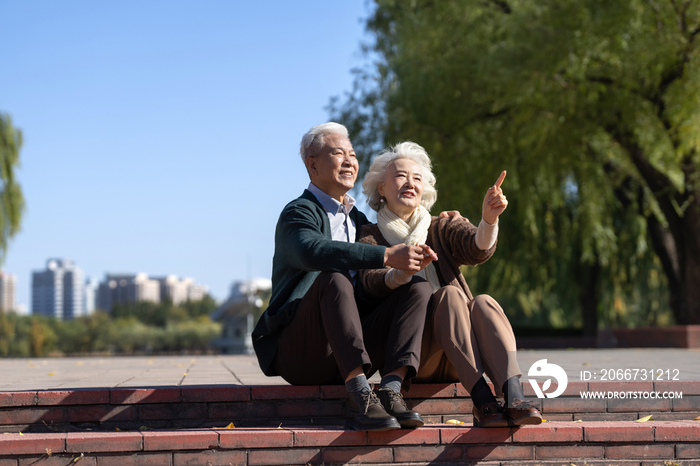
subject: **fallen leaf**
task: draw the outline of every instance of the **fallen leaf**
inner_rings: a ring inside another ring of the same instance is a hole
[[[590,366],[592,365],[588,362],[583,363],[584,366]]]
[[[235,427],[233,423],[231,422],[230,424],[225,427],[211,427],[214,429],[234,429]]]
[[[700,416],[697,417],[692,420],[696,421],[700,421]]]
[[[646,422],[650,420],[652,416],[653,415],[649,415],[634,421],[637,422]]]
[[[189,374],[186,372],[182,375],[186,376]]]
[[[450,419],[445,422],[446,424],[457,425],[462,425],[465,423],[462,421],[457,420],[453,419]]]
[[[46,448],[45,451],[46,451],[46,455],[50,457],[52,454],[52,450],[50,448]]]
[[[119,432],[122,430],[117,427],[115,427],[115,431]]]
[[[84,453],[81,453],[80,455],[72,460],[73,463],[75,463],[79,461],[84,457]]]
[[[53,376],[56,374],[54,372],[50,372],[49,371],[48,376]]]
[[[584,422],[581,420],[575,420],[571,422],[579,423],[577,422]]]
[[[281,422],[277,429],[281,429],[282,424]]]
[[[139,429],[141,431],[153,430],[154,429],[146,426],[140,426]]]
[[[543,423],[548,422],[550,422],[545,419],[542,419],[542,421]]]
[[[20,430],[19,435],[22,436],[23,436],[23,434]]]

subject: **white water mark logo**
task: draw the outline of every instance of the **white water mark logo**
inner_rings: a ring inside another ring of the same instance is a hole
[[[562,394],[566,389],[568,382],[568,378],[565,371],[559,366],[555,364],[548,363],[546,358],[533,363],[528,372],[528,376],[533,377],[549,377],[540,388],[536,380],[530,378],[529,381],[538,398],[545,398],[545,394],[547,398],[554,398]],[[558,385],[556,390],[550,393],[544,393],[551,387],[552,377],[555,379]]]

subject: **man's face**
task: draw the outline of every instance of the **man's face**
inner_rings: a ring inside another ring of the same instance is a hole
[[[357,177],[359,168],[355,153],[350,142],[346,137],[336,134],[329,134],[324,137],[324,144],[314,155],[307,158],[307,167],[313,184],[330,196],[342,202],[345,194],[353,187]]]

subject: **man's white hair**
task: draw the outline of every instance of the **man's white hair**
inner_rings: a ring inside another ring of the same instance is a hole
[[[423,192],[421,205],[429,211],[437,199],[436,178],[432,171],[432,166],[430,158],[424,148],[414,142],[406,141],[385,150],[375,157],[363,181],[363,192],[368,200],[368,205],[376,211],[380,210],[385,202],[377,188],[386,181],[388,166],[394,161],[400,159],[407,159],[416,162],[422,169]]]
[[[302,138],[300,146],[300,153],[302,160],[305,164],[308,157],[314,154],[319,148],[323,146],[325,136],[329,134],[339,134],[349,139],[349,134],[347,129],[344,125],[334,122],[329,122],[312,127]]]

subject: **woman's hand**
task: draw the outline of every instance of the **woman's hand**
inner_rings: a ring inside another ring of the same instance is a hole
[[[504,170],[499,177],[494,186],[489,188],[484,199],[482,207],[482,218],[490,224],[495,224],[497,221],[499,216],[507,208],[508,202],[500,186],[504,180],[507,172]]]

